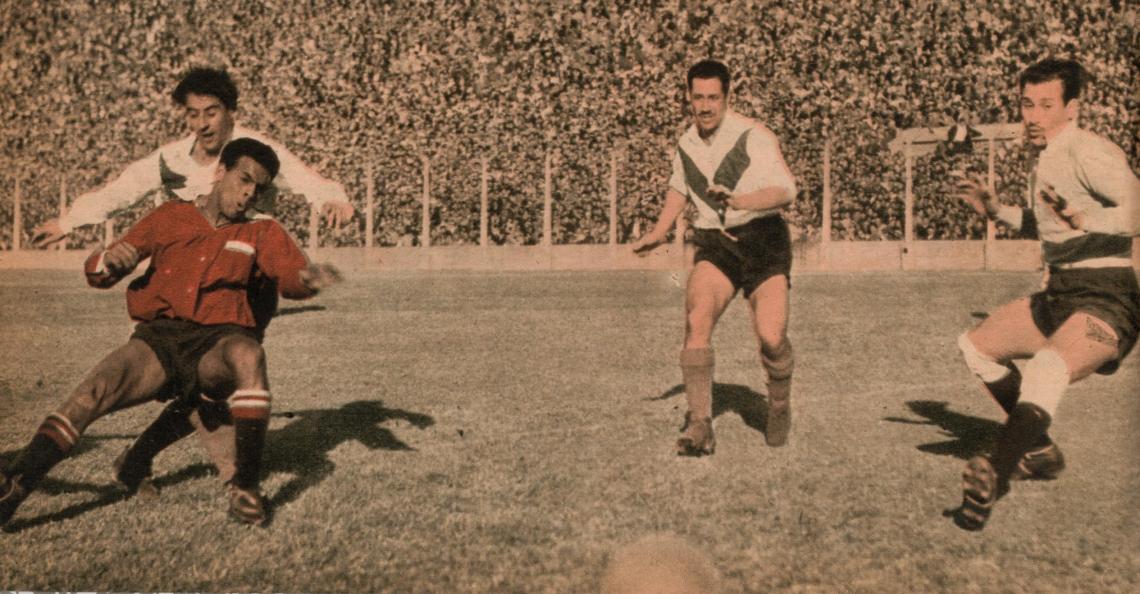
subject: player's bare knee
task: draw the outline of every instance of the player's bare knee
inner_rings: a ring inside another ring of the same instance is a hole
[[[266,360],[265,353],[261,345],[255,339],[244,337],[237,337],[227,341],[224,346],[222,355],[228,366],[238,375],[264,371],[266,367]]]
[[[795,358],[791,343],[785,336],[779,342],[767,343],[761,342],[761,359],[766,371],[771,379],[777,380],[790,378],[794,370]]]
[[[974,341],[974,334],[971,330],[960,335],[957,342],[958,347],[967,366],[973,374],[986,383],[997,382],[1006,376],[1010,371],[1006,365],[978,349]]]

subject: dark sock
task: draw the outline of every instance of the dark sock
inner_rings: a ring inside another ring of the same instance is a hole
[[[234,419],[236,445],[235,460],[236,471],[233,481],[237,487],[255,492],[259,486],[264,443],[269,419],[252,419],[238,417]]]
[[[1045,434],[1051,422],[1051,417],[1045,410],[1035,404],[1023,402],[1015,406],[1001,430],[991,460],[1000,482],[1007,481],[1019,461],[1026,452],[1033,448]]]
[[[128,469],[149,469],[154,458],[166,448],[196,431],[189,419],[192,409],[182,403],[176,401],[166,406],[160,414],[143,432],[129,448],[124,465]]]
[[[39,482],[51,469],[65,458],[68,452],[63,450],[55,440],[42,433],[37,433],[6,472],[8,476],[17,480],[26,491],[32,491]]]

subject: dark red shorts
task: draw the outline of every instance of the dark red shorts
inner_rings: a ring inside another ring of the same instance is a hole
[[[158,319],[139,323],[131,337],[147,344],[156,355],[166,374],[166,382],[156,395],[158,400],[176,399],[189,403],[196,403],[201,390],[198,381],[198,366],[201,359],[222,338],[235,334],[257,339],[254,330],[233,324],[215,325],[203,325],[184,320]]]

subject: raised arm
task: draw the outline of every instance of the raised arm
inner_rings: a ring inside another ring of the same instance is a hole
[[[325,178],[304,163],[295,155],[279,143],[266,142],[278,155],[281,166],[274,183],[279,189],[302,195],[312,206],[324,214],[328,223],[337,226],[347,223],[356,211],[349,201],[343,186],[339,183]]]
[[[36,228],[33,232],[32,243],[39,247],[50,245],[61,240],[76,227],[104,222],[113,211],[131,206],[146,194],[162,184],[160,169],[161,152],[157,150],[148,156],[129,165],[117,178],[98,189],[78,196],[63,217],[50,219]]]

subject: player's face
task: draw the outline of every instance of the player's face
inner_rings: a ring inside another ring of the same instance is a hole
[[[257,196],[264,191],[271,180],[269,175],[265,168],[252,158],[245,156],[241,156],[231,169],[226,169],[223,165],[219,165],[221,176],[217,182],[217,189],[220,194],[220,214],[229,221],[234,222],[245,220],[247,211],[252,205]]]
[[[688,93],[688,97],[694,121],[701,135],[706,136],[710,135],[718,128],[722,121],[727,107],[727,99],[720,80],[716,78],[694,78]]]
[[[191,93],[186,96],[184,117],[188,128],[196,135],[196,145],[210,155],[217,155],[228,140],[231,134],[233,126],[233,119],[232,112],[224,105],[220,99],[211,95],[202,95]]]
[[[1063,98],[1063,83],[1059,80],[1053,80],[1037,84],[1027,83],[1021,93],[1021,111],[1026,137],[1031,144],[1038,146],[1045,146],[1047,142],[1063,129],[1068,122],[1076,117],[1078,101],[1074,99],[1066,103]]]

